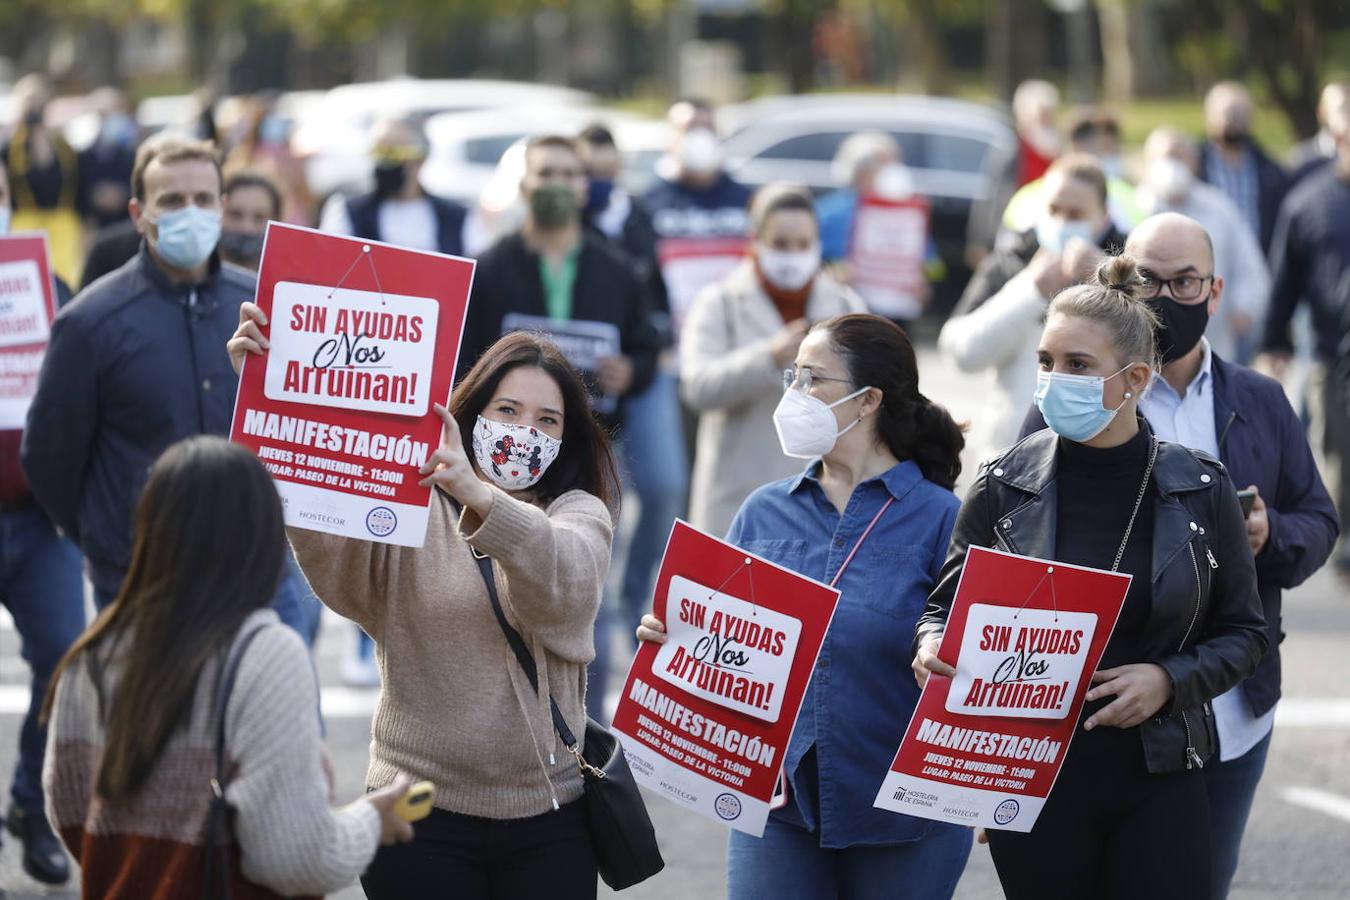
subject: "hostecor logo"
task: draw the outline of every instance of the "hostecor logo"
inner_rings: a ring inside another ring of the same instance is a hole
[[[1018,802],[1013,799],[1008,799],[999,804],[994,813],[994,820],[997,825],[1005,825],[1012,821],[1017,815],[1020,809]]]
[[[366,518],[366,526],[371,533],[378,537],[383,537],[392,533],[397,526],[397,517],[391,509],[382,506],[371,509]]]
[[[739,817],[742,811],[742,804],[738,797],[730,793],[723,793],[717,797],[714,804],[717,815],[724,820],[731,821]]]

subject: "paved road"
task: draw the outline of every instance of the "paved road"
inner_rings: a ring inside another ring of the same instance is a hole
[[[1265,779],[1258,794],[1233,897],[1248,900],[1273,897],[1321,900],[1350,897],[1350,744],[1350,591],[1325,570],[1286,599],[1285,693]],[[721,827],[651,797],[650,804],[668,864],[666,872],[623,895],[638,900],[712,900],[725,894],[725,832]],[[341,689],[337,676],[339,662],[351,639],[350,626],[333,616],[326,620],[317,651],[330,743],[337,763],[340,797],[354,797],[362,789],[374,693]],[[22,706],[26,701],[25,674],[13,628],[0,614],[0,773],[11,771]],[[925,390],[952,407],[958,418],[975,418],[986,385],[982,380],[961,378],[936,365],[929,352],[920,354]],[[15,898],[76,897],[75,891],[43,891],[22,875],[12,839],[0,851],[0,886]],[[956,895],[964,900],[1001,896],[986,849],[977,846]],[[342,900],[359,900],[363,893],[355,886],[335,896]]]

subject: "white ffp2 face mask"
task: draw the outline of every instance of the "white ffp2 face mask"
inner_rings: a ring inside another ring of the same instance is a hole
[[[796,291],[802,289],[814,278],[820,267],[821,251],[819,244],[815,244],[811,249],[803,251],[783,251],[770,249],[762,246],[757,248],[756,253],[760,269],[767,281],[775,287],[787,291]]]
[[[861,421],[861,416],[840,431],[838,427],[832,409],[866,392],[870,387],[864,387],[831,404],[794,388],[787,389],[773,414],[773,419],[783,453],[789,457],[809,459],[825,455],[833,449],[839,437],[848,432]]]

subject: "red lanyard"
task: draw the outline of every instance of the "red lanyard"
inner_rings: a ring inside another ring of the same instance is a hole
[[[846,569],[881,517],[893,502],[894,497],[889,497],[868,525],[836,573],[829,586],[832,588],[836,587]]]

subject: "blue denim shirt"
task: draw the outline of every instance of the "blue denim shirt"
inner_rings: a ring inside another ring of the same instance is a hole
[[[908,460],[856,487],[841,517],[817,481],[820,463],[817,459],[801,475],[762,486],[747,499],[730,526],[728,541],[790,569],[828,584],[888,497],[894,499],[836,585],[842,593],[783,764],[792,786],[792,802],[772,816],[817,832],[822,848],[896,844],[924,838],[936,829],[957,827],[876,809],[872,805],[920,696],[910,666],[910,642],[929,593],[937,581],[960,503],[953,493],[924,479],[916,463]]]

